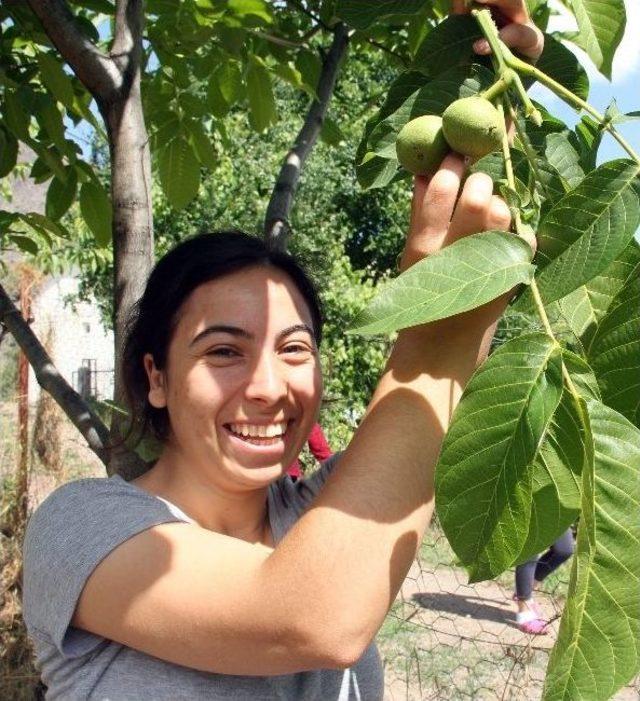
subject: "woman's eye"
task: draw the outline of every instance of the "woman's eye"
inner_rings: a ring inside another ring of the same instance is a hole
[[[218,358],[224,358],[222,359],[237,357],[238,353],[235,349],[228,347],[214,347],[216,348],[209,349],[206,353],[207,356]]]
[[[295,343],[296,344],[290,344],[284,347],[283,351],[288,354],[309,354],[313,351],[307,346],[308,345]]]

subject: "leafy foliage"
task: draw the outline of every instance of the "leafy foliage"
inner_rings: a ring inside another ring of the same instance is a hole
[[[640,354],[638,246],[632,239],[640,223],[640,158],[622,143],[631,158],[595,165],[602,129],[628,117],[613,107],[602,117],[591,109],[574,130],[535,104],[511,80],[506,103],[518,132],[507,162],[502,154],[489,154],[471,168],[489,174],[517,216],[518,233],[529,227],[537,231],[536,273],[518,279],[529,284],[504,319],[496,349],[472,377],[455,412],[442,447],[436,473],[436,501],[439,518],[452,547],[474,581],[492,577],[542,551],[579,517],[578,545],[569,596],[557,644],[550,659],[545,699],[606,699],[637,672],[640,607],[629,593],[638,584],[638,528],[631,522],[637,506],[637,436]],[[482,92],[499,77],[474,59],[472,41],[492,30],[479,16],[449,17],[426,36],[415,52],[413,64],[391,82],[385,103],[366,124],[356,156],[357,175],[363,189],[384,188],[405,177],[395,158],[395,137],[404,124],[421,114],[440,114],[453,99]],[[457,314],[494,298],[517,283],[502,278],[507,258],[490,231],[465,238],[428,258],[387,284],[355,322],[356,333],[388,332]],[[584,48],[599,69],[607,76],[625,25],[624,3],[571,0],[580,34],[569,37]],[[590,91],[586,72],[572,53],[557,40],[549,37],[536,70],[517,60],[504,59],[510,69],[521,72],[527,84],[536,76],[574,106],[583,107]],[[537,109],[538,119],[522,119],[518,103],[524,103],[527,115]],[[504,77],[504,70],[497,61],[495,71]],[[623,483],[635,485],[626,496]],[[545,15],[537,12],[535,17],[545,24]]]

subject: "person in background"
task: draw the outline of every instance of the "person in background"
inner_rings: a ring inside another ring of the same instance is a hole
[[[571,557],[574,551],[574,540],[573,531],[569,527],[549,548],[543,555],[534,557],[516,567],[515,574],[515,591],[514,599],[517,603],[518,611],[516,615],[516,622],[519,629],[523,632],[536,635],[543,635],[547,633],[547,623],[539,606],[534,600],[533,593],[545,578]]]
[[[320,425],[315,423],[308,437],[307,442],[310,451],[318,462],[323,462],[333,454]],[[297,457],[286,473],[295,481],[303,476],[300,462]]]

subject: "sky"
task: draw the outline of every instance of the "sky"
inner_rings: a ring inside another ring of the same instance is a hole
[[[602,114],[614,97],[620,112],[640,111],[640,0],[625,0],[627,22],[624,36],[614,57],[611,82],[599,73],[585,53],[568,43],[564,44],[579,57],[588,74],[590,85],[589,103]],[[544,87],[537,84],[530,91],[532,98],[540,102],[553,114],[572,127],[579,119],[578,113]],[[628,156],[610,134],[605,134],[598,155],[598,163]],[[621,133],[636,152],[640,152],[640,121],[632,121],[617,125],[616,129]],[[575,22],[566,13],[560,16],[551,18],[548,32],[576,29]]]

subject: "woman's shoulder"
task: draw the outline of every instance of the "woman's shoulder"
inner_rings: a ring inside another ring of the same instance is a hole
[[[115,475],[110,477],[85,478],[65,483],[53,491],[38,507],[30,517],[25,534],[25,552],[36,541],[55,539],[59,544],[72,541],[120,538],[124,532],[129,534],[160,523],[186,520],[172,506]]]

